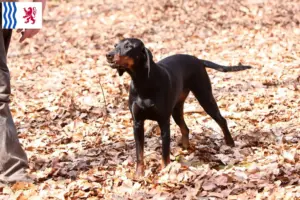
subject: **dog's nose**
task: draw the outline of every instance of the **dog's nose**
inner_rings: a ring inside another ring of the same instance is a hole
[[[109,60],[112,60],[114,56],[113,53],[109,52],[111,53],[106,54],[106,58]]]

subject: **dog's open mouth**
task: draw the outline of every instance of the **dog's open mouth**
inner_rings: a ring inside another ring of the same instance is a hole
[[[119,68],[124,69],[126,68],[126,66],[118,64],[116,61],[108,61],[109,66],[114,69],[121,69]]]

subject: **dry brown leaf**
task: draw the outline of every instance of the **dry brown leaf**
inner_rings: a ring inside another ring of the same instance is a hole
[[[203,185],[202,186],[203,189],[207,191],[210,191],[216,188],[218,186],[214,185],[216,184],[210,181],[204,181]]]

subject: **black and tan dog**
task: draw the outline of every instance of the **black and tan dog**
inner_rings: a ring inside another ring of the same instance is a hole
[[[129,102],[129,106],[134,122],[134,136],[136,144],[136,150],[137,162],[136,175],[139,176],[144,173],[144,164],[143,160],[144,154],[144,121],[147,119],[157,121],[161,130],[162,146],[162,156],[163,158],[162,167],[166,166],[170,161],[170,116],[172,115],[176,123],[180,128],[182,135],[181,143],[184,148],[189,148],[189,130],[184,120],[183,111],[184,102],[190,91],[192,92],[206,112],[216,121],[223,131],[226,144],[230,146],[234,146],[234,142],[228,129],[226,120],[221,115],[213,95],[210,80],[205,68],[212,68],[219,71],[226,72],[230,72],[243,70],[251,68],[250,66],[236,66],[228,67],[219,65],[209,61],[202,60],[190,55],[182,55],[182,54],[170,56],[156,63],[153,61],[151,52],[146,48],[141,40],[133,38],[121,40],[116,46],[114,50],[106,54],[107,60],[111,67],[117,69],[120,76],[125,72],[129,73],[132,79],[130,87]]]

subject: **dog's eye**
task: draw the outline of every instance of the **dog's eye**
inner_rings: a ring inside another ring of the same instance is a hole
[[[125,49],[129,49],[133,48],[133,46],[129,44],[125,44],[124,48],[125,46]]]
[[[115,44],[114,47],[115,49],[117,46],[117,44]]]

